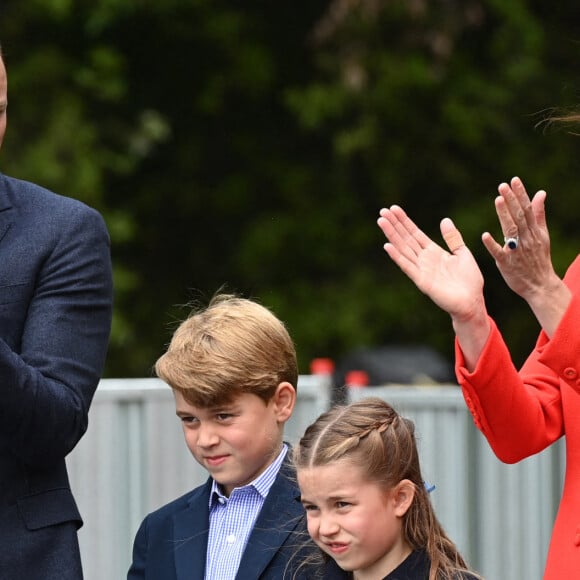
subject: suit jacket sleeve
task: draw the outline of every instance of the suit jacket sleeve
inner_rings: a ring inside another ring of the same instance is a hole
[[[580,386],[576,370],[580,368],[580,299],[577,293],[580,286],[580,259],[576,258],[563,279],[573,292],[573,298],[559,326],[550,340],[543,331],[539,334],[535,347],[520,370],[515,368],[507,347],[494,321],[490,319],[492,329],[488,341],[473,373],[466,369],[462,352],[456,340],[456,374],[463,391],[464,397],[476,425],[486,437],[497,456],[506,463],[514,463],[541,451],[564,434],[564,420],[562,404],[562,386],[567,384],[578,390]]]
[[[127,580],[142,580],[146,578],[145,572],[146,568],[148,524],[148,518],[145,518],[141,524],[135,537],[133,546],[132,561],[127,577]]]
[[[97,212],[78,202],[64,198],[64,205],[38,222],[38,235],[34,237],[17,235],[18,222],[13,224],[0,244],[0,257],[4,248],[11,248],[1,260],[9,262],[11,275],[23,277],[20,293],[27,297],[9,304],[1,304],[2,316],[10,317],[11,327],[0,328],[0,439],[23,463],[41,467],[63,458],[72,450],[87,428],[89,406],[103,369],[110,329],[112,305],[112,280],[109,237],[103,219]],[[22,265],[25,260],[14,256],[18,252],[26,256],[27,266]]]

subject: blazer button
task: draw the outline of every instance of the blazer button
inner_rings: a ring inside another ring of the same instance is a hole
[[[580,547],[580,532],[577,532],[574,539],[574,545],[578,547],[579,545]]]
[[[566,379],[571,380],[576,379],[578,375],[577,370],[571,367],[569,367],[564,370],[564,375]]]

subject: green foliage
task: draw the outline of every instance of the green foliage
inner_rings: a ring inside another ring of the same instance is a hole
[[[452,335],[449,321],[391,264],[382,249],[383,238],[375,223],[380,207],[399,202],[429,234],[439,240],[438,223],[445,214],[454,218],[485,272],[488,303],[520,361],[532,344],[538,326],[524,304],[508,291],[479,240],[484,230],[500,235],[492,203],[498,182],[520,174],[531,190],[546,187],[555,265],[562,274],[580,245],[574,199],[578,171],[577,138],[541,123],[552,108],[576,105],[578,20],[574,3],[558,3],[557,9],[537,0],[377,1],[315,0],[296,4],[249,0],[241,4],[226,0],[28,0],[6,0],[0,8],[0,35],[9,74],[10,122],[0,160],[1,170],[83,200],[102,211],[111,232],[116,288],[115,318],[107,368],[107,376],[147,376],[175,326],[187,313],[190,299],[206,300],[220,287],[258,298],[285,319],[297,343],[303,373],[314,356],[340,357],[357,346],[393,343],[427,343],[452,358]]]

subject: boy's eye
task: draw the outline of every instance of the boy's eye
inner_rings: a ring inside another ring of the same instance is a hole
[[[343,508],[351,506],[352,505],[348,502],[344,501],[337,501],[336,503],[336,507],[339,508]]]
[[[233,416],[231,413],[219,413],[215,416],[221,421],[223,421],[229,419]]]
[[[180,418],[183,424],[184,423],[189,424],[193,423],[197,420],[196,417],[190,416],[181,416]]]

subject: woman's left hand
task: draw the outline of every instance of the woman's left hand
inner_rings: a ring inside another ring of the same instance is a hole
[[[508,244],[501,245],[487,232],[482,235],[482,240],[485,246],[494,259],[501,274],[509,287],[528,302],[534,295],[548,291],[553,284],[555,275],[550,254],[550,240],[546,222],[544,204],[547,192],[539,190],[530,201],[522,181],[515,176],[510,183],[503,183],[498,186],[499,196],[494,201],[501,228],[505,239],[516,240],[517,247],[511,250]]]
[[[487,232],[482,235],[482,240],[485,246],[494,259],[501,274],[509,287],[527,302],[544,330],[549,337],[553,335],[571,299],[571,292],[554,270],[550,253],[550,239],[545,216],[545,207],[546,191],[539,190],[530,201],[522,181],[518,177],[514,177],[509,184],[503,183],[498,186],[499,195],[494,202],[504,237],[517,240],[516,247],[511,249],[508,243],[502,246]]]

